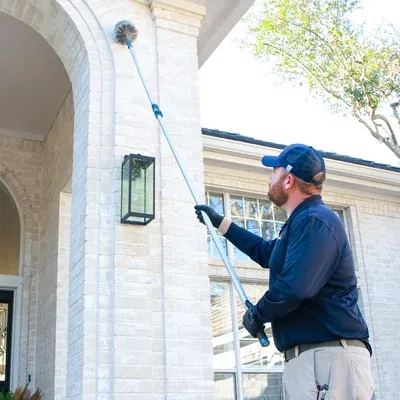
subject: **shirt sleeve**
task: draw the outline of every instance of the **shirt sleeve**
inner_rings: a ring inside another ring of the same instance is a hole
[[[244,229],[233,223],[231,223],[230,227],[224,236],[234,245],[241,251],[248,256],[254,261],[264,268],[269,268],[269,264],[271,253],[275,244],[275,240],[269,241],[264,240],[263,238]]]
[[[299,306],[302,302],[317,295],[332,275],[340,259],[340,253],[337,241],[332,231],[321,221],[314,216],[310,216],[298,221],[291,227],[288,247],[283,268],[281,272],[274,281],[270,283],[269,289],[257,304],[255,312],[257,317],[263,322],[270,322],[289,313]]]

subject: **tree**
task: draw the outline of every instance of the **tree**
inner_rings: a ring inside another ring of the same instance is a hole
[[[286,79],[296,80],[302,84],[307,84],[310,91],[325,101],[336,111],[342,111],[355,117],[369,132],[372,136],[385,145],[400,159],[400,147],[398,141],[397,132],[400,127],[400,118],[398,110],[400,95],[400,50],[398,46],[400,39],[400,32],[391,24],[383,23],[372,32],[366,29],[363,24],[356,24],[354,16],[360,7],[360,0],[266,0],[261,12],[255,12],[247,18],[250,31],[250,39],[246,43],[258,58],[272,57],[278,73]]]

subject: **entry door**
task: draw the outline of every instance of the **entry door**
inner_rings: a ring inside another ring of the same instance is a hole
[[[10,388],[11,355],[12,343],[12,325],[13,311],[14,293],[11,291],[0,290],[0,392],[3,390],[8,391]]]

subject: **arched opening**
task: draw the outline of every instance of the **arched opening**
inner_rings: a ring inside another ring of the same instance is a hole
[[[59,337],[67,337],[69,327],[63,322],[68,320],[68,304],[64,297],[68,291],[68,274],[60,281],[60,250],[68,254],[69,242],[66,237],[61,250],[59,237],[64,238],[68,231],[60,222],[62,192],[71,180],[72,173],[74,129],[74,106],[71,83],[63,63],[50,44],[34,29],[24,22],[0,11],[0,52],[2,59],[0,68],[3,81],[0,93],[0,173],[4,184],[0,185],[0,390],[15,390],[17,386],[31,385],[31,389],[40,388],[45,400],[55,398],[56,386],[65,390],[65,375],[56,376],[56,368],[66,369],[66,355],[61,353],[65,349],[55,349]],[[6,39],[10,36],[14,38],[12,42]],[[67,225],[69,220],[68,214],[65,218]]]
[[[11,195],[5,186],[0,181],[0,276],[15,276],[19,275],[21,226],[19,214],[17,207]],[[9,288],[5,289],[0,287],[0,391],[6,391],[10,389],[11,377],[12,346],[13,342],[14,298],[15,292]]]
[[[8,191],[0,181],[0,275],[19,275],[20,234],[20,221],[18,211],[13,199]]]
[[[74,350],[86,346],[85,332],[81,327],[86,322],[86,314],[69,301],[72,296],[83,307],[85,273],[74,276],[69,272],[86,266],[86,257],[69,257],[82,251],[87,252],[86,245],[88,225],[82,219],[90,203],[92,210],[101,203],[101,192],[86,185],[90,162],[91,174],[102,176],[103,186],[110,188],[110,198],[113,194],[114,173],[103,177],[101,173],[105,164],[114,159],[114,148],[109,139],[114,137],[115,75],[112,52],[106,35],[99,34],[102,30],[99,20],[88,4],[82,0],[36,2],[21,0],[0,2],[0,52],[2,56],[1,71],[4,83],[0,92],[0,177],[16,199],[22,224],[20,267],[18,280],[7,279],[0,275],[0,286],[14,290],[15,296],[14,326],[15,330],[12,360],[11,389],[29,384],[30,389],[41,388],[43,400],[66,399],[67,395],[79,397],[91,392],[92,378],[86,374],[88,364],[93,365],[96,382],[100,380],[101,374],[97,361],[84,360],[84,352]],[[112,224],[94,237],[98,247],[104,233],[114,238],[114,226]],[[107,261],[107,267],[113,270],[112,258]],[[100,223],[96,228],[90,227],[91,231],[100,231]],[[71,312],[74,323],[68,323]],[[19,72],[21,79],[15,79]]]

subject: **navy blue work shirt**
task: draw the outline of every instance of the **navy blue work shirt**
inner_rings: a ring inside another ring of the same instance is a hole
[[[270,269],[269,289],[256,305],[255,314],[263,323],[271,321],[274,340],[277,349],[283,352],[297,345],[307,343],[317,343],[341,339],[360,339],[370,348],[368,341],[369,335],[368,329],[357,304],[358,298],[357,282],[352,254],[344,227],[338,216],[324,204],[320,195],[316,195],[307,198],[293,211],[276,239],[268,241],[232,223],[224,236],[245,254],[263,267]]]

